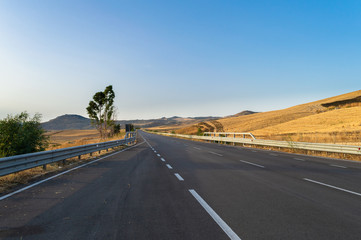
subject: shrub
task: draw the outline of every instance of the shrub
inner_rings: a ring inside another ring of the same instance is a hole
[[[197,131],[197,135],[200,136],[204,135],[203,134],[203,132],[201,128],[199,127]]]
[[[28,153],[36,152],[40,151],[44,151],[48,145],[48,137],[44,135],[45,131],[42,128],[40,123],[41,115],[36,113],[32,119],[27,112],[22,112],[21,114],[13,116],[9,115],[4,119],[0,121],[0,157],[4,157]]]

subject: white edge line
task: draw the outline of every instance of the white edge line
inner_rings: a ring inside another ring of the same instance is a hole
[[[346,169],[347,167],[333,164],[330,164],[330,166],[341,168],[342,168]]]
[[[139,134],[148,145],[153,151],[154,149],[144,137],[140,134]]]
[[[79,166],[73,168],[60,173],[45,179],[30,185],[20,189],[16,191],[0,197],[0,201],[12,196],[16,194],[24,191],[40,184],[50,180],[57,177],[65,174],[75,170],[91,164],[99,161],[114,155],[125,151],[138,146],[146,142],[143,142],[136,145],[122,150],[111,154],[101,158],[95,160]]]
[[[298,158],[294,158],[294,160],[301,161],[306,161],[304,159]]]
[[[261,168],[265,168],[265,166],[260,165],[253,163],[241,160],[238,160],[244,163],[259,167]]]
[[[167,164],[166,165],[169,169],[173,169],[171,165]]]
[[[303,180],[307,181],[321,185],[329,187],[335,189],[349,193],[359,196],[361,196],[361,194],[359,193],[348,190],[342,188],[336,187],[331,185],[316,181],[306,178],[303,178]]]
[[[184,181],[184,179],[177,173],[173,174],[178,178],[179,181]]]
[[[221,228],[228,236],[230,239],[235,240],[241,240],[238,236],[221,218],[214,210],[210,207],[194,189],[189,189],[189,191],[193,196],[200,204],[213,219]]]

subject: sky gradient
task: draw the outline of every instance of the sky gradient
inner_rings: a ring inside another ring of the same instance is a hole
[[[2,0],[0,6],[0,118],[26,110],[32,114],[39,111],[45,121],[63,114],[78,114],[86,116],[86,108],[95,92],[104,90],[107,85],[113,85],[116,95],[115,104],[118,109],[118,119],[144,119],[176,116],[227,116],[244,110],[265,111],[280,109],[361,89],[361,1],[215,1],[139,1],[135,0],[113,1],[94,1]]]

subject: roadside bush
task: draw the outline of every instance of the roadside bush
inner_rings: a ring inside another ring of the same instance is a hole
[[[35,114],[32,119],[27,112],[23,112],[20,114],[14,116],[8,115],[6,119],[0,120],[0,157],[5,157],[22,154],[35,152],[44,151],[48,145],[48,137],[44,135],[45,131],[42,128],[40,122],[41,118],[41,114]]]
[[[199,127],[197,130],[197,135],[199,136],[203,136],[203,132],[201,128]]]

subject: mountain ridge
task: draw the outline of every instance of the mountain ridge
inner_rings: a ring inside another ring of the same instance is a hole
[[[41,123],[42,127],[46,130],[84,130],[95,129],[91,124],[91,119],[75,114],[65,114],[60,116],[59,116],[46,122]],[[184,117],[174,116],[169,118],[165,117],[154,119],[147,119],[125,120],[116,120],[116,124],[120,124],[123,126],[130,123],[135,125],[136,127],[140,127],[144,128],[149,127],[163,126],[176,125],[181,125],[187,123],[192,124],[200,121],[207,120],[217,119],[220,117]]]

